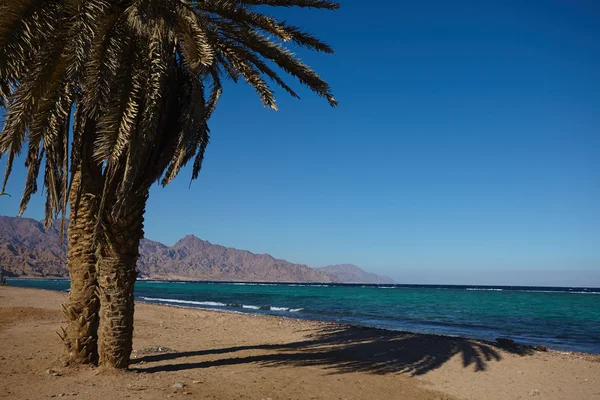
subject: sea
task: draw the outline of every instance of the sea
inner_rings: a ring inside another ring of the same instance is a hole
[[[531,345],[544,345],[552,349],[600,354],[600,288],[536,287],[508,286],[388,285],[336,284],[299,284],[179,281],[137,281],[135,288],[135,299],[141,302],[233,312],[280,316],[301,319],[328,321],[400,331],[464,337],[493,341],[498,338],[510,338],[519,343]],[[9,279],[9,285],[63,291],[69,291],[69,280],[29,279]]]

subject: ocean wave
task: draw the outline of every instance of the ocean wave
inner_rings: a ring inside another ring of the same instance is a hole
[[[466,288],[467,291],[503,291],[503,289],[495,288]]]
[[[225,303],[210,301],[194,301],[190,300],[168,299],[163,298],[141,297],[143,300],[150,301],[183,304],[206,306],[226,307],[268,311],[291,312],[297,312],[303,310],[302,308],[292,309],[285,307],[280,307],[264,305],[262,306],[242,304],[240,303]]]
[[[239,303],[229,303],[225,306],[233,308],[244,308],[248,309],[268,311],[285,312],[298,312],[304,309],[300,308],[293,309],[286,307],[281,307],[264,305],[262,306],[250,305],[246,305]]]
[[[576,294],[585,294],[596,295],[600,295],[600,292],[596,292],[580,291],[572,291],[567,293]]]
[[[222,283],[224,284],[228,284],[240,286],[276,286],[280,284],[275,283],[263,283],[243,282],[234,282],[232,283]]]
[[[600,292],[577,291],[572,291],[571,288],[569,291],[563,290],[511,290],[516,292],[531,293],[549,293],[570,294],[600,294]]]
[[[302,310],[303,310],[303,308],[299,308],[293,309],[286,307],[266,306],[262,306],[258,309],[265,310],[280,312],[298,312]]]
[[[532,289],[534,290],[511,289],[504,289],[505,291],[523,293],[545,293],[568,294],[600,294],[600,292],[580,291],[573,291],[572,289],[566,290],[540,290]],[[503,290],[503,289],[465,289],[468,290]]]
[[[557,290],[511,290],[515,292],[532,293],[569,293],[569,292]]]
[[[157,298],[145,297],[140,297],[143,299],[147,301],[154,301],[171,303],[184,304],[188,304],[208,306],[217,306],[222,307],[227,306],[226,304],[218,302],[206,301],[198,302],[200,301],[185,300],[173,299]]]

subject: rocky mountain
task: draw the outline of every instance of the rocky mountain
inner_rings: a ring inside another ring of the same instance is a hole
[[[320,268],[316,270],[323,272],[336,281],[347,283],[360,283],[383,284],[393,284],[397,283],[391,278],[384,276],[377,275],[373,273],[369,273],[354,265],[350,264],[341,264],[337,265],[333,265]]]
[[[137,265],[141,278],[152,279],[250,281],[291,282],[344,282],[389,283],[389,279],[368,273],[355,266],[337,266],[314,269],[302,264],[296,264],[264,254],[255,254],[248,251],[225,247],[209,243],[192,235],[187,235],[172,246],[167,246],[159,242],[143,239],[140,244],[140,255]],[[60,244],[58,227],[45,229],[41,222],[31,219],[0,216],[0,269],[6,276],[47,277],[68,277],[66,266],[66,244]]]
[[[7,276],[56,277],[67,277],[66,265],[66,240],[60,245],[58,224],[49,229],[45,229],[42,222],[27,218],[17,218],[0,216],[0,270]]]
[[[302,282],[333,282],[334,280],[324,273],[301,264],[294,264],[284,260],[276,259],[267,254],[255,254],[248,251],[225,247],[211,244],[192,235],[188,235],[169,248],[161,243],[143,239],[140,245],[140,255],[138,263],[141,278],[166,279],[187,279],[241,281]]]

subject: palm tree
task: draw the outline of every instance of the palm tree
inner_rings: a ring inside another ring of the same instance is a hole
[[[8,159],[2,193],[9,177],[14,159],[26,144],[28,173],[20,211],[24,211],[32,194],[36,192],[38,175],[43,164],[46,195],[46,224],[62,216],[62,231],[69,201],[71,221],[67,233],[69,245],[68,266],[71,278],[71,293],[65,310],[69,323],[62,336],[74,362],[95,362],[98,354],[100,366],[127,368],[132,347],[135,271],[139,242],[143,235],[143,216],[150,186],[155,182],[167,185],[188,162],[192,162],[192,180],[198,176],[209,137],[208,121],[222,92],[222,79],[244,80],[254,88],[264,105],[276,110],[275,97],[266,77],[294,97],[298,97],[273,68],[277,67],[297,79],[333,106],[337,104],[327,83],[285,46],[286,41],[318,52],[333,53],[328,45],[297,27],[258,12],[259,6],[337,9],[338,3],[322,0],[6,0],[0,7],[0,104],[5,110],[0,143],[0,154],[6,153]]]

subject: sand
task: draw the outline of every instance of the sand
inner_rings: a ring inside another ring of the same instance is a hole
[[[595,355],[551,351],[541,352],[520,348],[502,349],[485,342],[425,335],[416,335],[276,317],[268,317],[142,304],[136,305],[133,364],[128,372],[114,372],[91,367],[63,367],[63,347],[56,332],[63,321],[59,305],[67,299],[65,293],[0,286],[0,398],[21,399],[40,399],[63,397],[78,399],[290,399],[544,399],[600,399],[600,358]],[[184,387],[172,387],[180,381]]]

